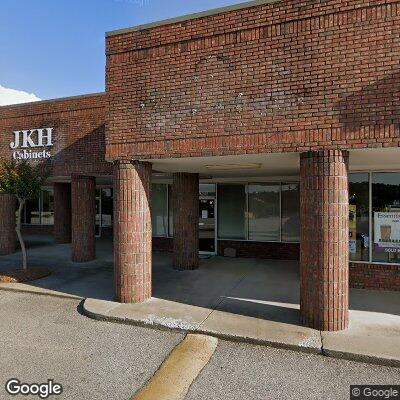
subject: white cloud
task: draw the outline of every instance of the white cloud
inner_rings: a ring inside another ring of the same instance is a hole
[[[35,95],[35,94],[9,88],[4,87],[0,85],[0,106],[14,104],[30,102],[42,100]]]

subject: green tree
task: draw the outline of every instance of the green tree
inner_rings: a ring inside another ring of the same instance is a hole
[[[48,170],[44,164],[32,164],[25,161],[0,161],[0,193],[14,195],[18,201],[18,209],[16,225],[16,230],[19,242],[21,247],[23,259],[23,269],[27,270],[27,256],[26,247],[21,232],[21,226],[22,212],[25,204],[28,199],[36,199],[40,197],[41,188],[48,176]]]

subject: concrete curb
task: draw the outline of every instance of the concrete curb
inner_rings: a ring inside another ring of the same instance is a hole
[[[202,326],[214,310],[209,310],[205,309],[205,317],[196,323],[186,323],[183,321],[173,325],[166,323],[160,319],[154,319],[150,321],[147,319],[130,318],[111,314],[121,304],[77,296],[38,287],[34,287],[17,283],[10,284],[0,284],[0,290],[21,293],[25,293],[65,299],[84,300],[82,306],[82,311],[85,316],[95,320],[135,326],[167,331],[175,331],[181,333],[193,333],[209,335],[217,338],[233,342],[245,343],[289,350],[312,354],[320,355],[333,358],[399,368],[400,368],[400,359],[393,357],[375,355],[344,351],[324,347],[322,341],[323,334],[318,331],[321,341],[321,345],[308,347],[303,345],[295,345],[285,342],[280,342],[275,340],[261,339],[248,336],[225,332],[218,332],[213,329],[205,329]],[[197,309],[199,307],[189,306]],[[103,306],[107,303],[107,307]]]
[[[205,321],[191,328],[173,327],[165,325],[161,323],[148,323],[143,319],[130,318],[113,315],[113,313],[119,306],[116,302],[114,306],[104,307],[102,311],[95,309],[102,304],[94,299],[86,299],[83,304],[83,313],[87,316],[93,319],[110,322],[150,328],[162,330],[173,330],[182,333],[194,333],[207,335],[233,342],[247,343],[264,346],[283,349],[324,356],[333,358],[379,365],[400,368],[400,359],[350,352],[323,348],[322,343],[320,347],[310,347],[298,345],[294,345],[286,342],[280,342],[275,340],[259,339],[244,335],[238,335],[234,333],[218,332],[213,329],[206,329],[202,326]],[[321,338],[321,331],[319,335]]]
[[[92,311],[87,305],[86,299],[82,306],[83,314],[92,319],[100,321],[135,326],[166,331],[174,331],[180,333],[187,334],[191,333],[196,334],[202,334],[225,340],[232,342],[245,343],[289,350],[297,351],[310,354],[317,354],[322,355],[323,353],[321,349],[317,350],[317,349],[298,346],[267,340],[256,339],[244,336],[239,336],[232,334],[227,334],[215,332],[195,327],[191,328],[170,327],[159,323],[147,323],[141,320],[138,320],[127,318],[118,317]]]
[[[53,297],[67,299],[84,300],[84,297],[73,295],[68,294],[47,289],[43,288],[26,285],[22,283],[0,283],[0,290],[21,293],[27,293],[36,295]]]
[[[302,352],[312,354],[317,354],[322,355],[321,346],[308,347],[305,345],[295,345],[287,342],[257,338],[249,336],[217,331],[212,329],[205,329],[202,326],[206,319],[200,323],[196,324],[183,326],[176,325],[176,326],[167,325],[156,321],[148,322],[143,318],[129,318],[113,315],[113,313],[119,305],[115,302],[115,306],[104,307],[104,303],[88,298],[83,302],[82,309],[83,313],[90,318],[97,320],[128,325],[143,327],[160,330],[170,330],[182,333],[191,333],[202,334],[233,342],[239,342],[260,345],[277,348]],[[102,308],[102,310],[96,310],[97,307]],[[209,310],[211,315],[213,310]]]
[[[391,367],[400,368],[400,360],[393,358],[387,358],[376,356],[349,352],[343,351],[332,350],[322,349],[322,355],[333,358],[359,362],[384,366]]]

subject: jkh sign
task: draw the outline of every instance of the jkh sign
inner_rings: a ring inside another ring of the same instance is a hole
[[[53,128],[44,128],[40,129],[17,131],[14,132],[14,141],[10,143],[10,148],[14,150],[13,157],[16,160],[43,159],[51,158],[51,153],[48,148],[53,146]]]

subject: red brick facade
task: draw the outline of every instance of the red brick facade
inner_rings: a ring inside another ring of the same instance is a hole
[[[300,256],[300,247],[299,243],[262,242],[245,241],[235,240],[218,240],[218,254],[223,256],[225,248],[231,248],[235,249],[237,253],[237,257],[261,258],[265,259],[288,260],[299,260]]]
[[[362,289],[383,290],[391,290],[400,291],[400,265],[375,264],[363,263],[350,263],[349,273],[350,287]]]
[[[95,219],[96,215],[95,200],[96,195],[95,191],[96,187],[95,178],[90,176],[76,175],[72,176],[71,192],[72,214],[72,261],[77,262],[87,262],[96,259],[95,236]]]
[[[192,18],[109,34],[106,40],[106,93],[66,99],[0,107],[0,157],[9,159],[13,155],[10,146],[14,131],[50,127],[54,129],[54,145],[51,149],[52,179],[64,182],[72,178],[71,196],[66,185],[55,183],[55,234],[57,243],[68,243],[72,230],[72,257],[74,261],[89,261],[95,258],[95,178],[114,177],[114,261],[116,298],[122,302],[141,302],[151,297],[151,255],[152,245],[150,208],[151,160],[238,155],[245,159],[251,154],[292,152],[301,153],[301,252],[297,243],[259,243],[239,241],[218,241],[219,255],[228,247],[236,248],[238,257],[257,256],[272,258],[301,259],[301,314],[305,324],[319,329],[338,330],[347,327],[349,272],[348,247],[348,150],[372,148],[400,148],[400,39],[400,0],[285,0],[281,1],[259,1],[229,10]],[[174,230],[174,266],[179,269],[198,268],[198,175],[170,167],[174,175],[173,206]],[[400,266],[350,264],[350,286],[399,290]],[[9,199],[0,196],[0,255],[15,250],[15,232],[11,229],[14,208]],[[171,239],[156,238],[154,248],[171,249]],[[25,227],[32,230],[51,230],[51,227]]]
[[[316,329],[333,331],[347,328],[348,324],[349,255],[349,221],[348,174],[348,155],[347,151],[334,150],[303,153],[301,157],[300,176],[301,251],[300,259],[301,293],[300,307],[302,319],[305,324]]]
[[[151,297],[152,289],[152,243],[150,204],[151,174],[151,163],[133,161],[131,162],[115,162],[114,167],[114,283],[116,298],[119,302],[126,303],[144,302]]]
[[[276,152],[301,152],[312,150],[339,148],[398,147],[400,143],[400,109],[398,64],[400,59],[400,5],[398,0],[347,0],[309,1],[287,0],[263,4],[205,17],[122,33],[109,35],[106,42],[107,62],[106,88],[110,107],[107,123],[107,159],[162,158]]]
[[[53,235],[54,233],[54,225],[43,225],[27,224],[23,224],[21,230],[23,235]]]
[[[44,128],[48,127],[53,128],[53,140],[55,146],[51,148],[52,156],[52,175],[59,177],[69,177],[74,173],[82,174],[111,175],[112,171],[111,165],[105,161],[105,130],[106,96],[101,94],[56,100],[0,107],[0,158],[12,158],[12,152],[10,144],[13,140],[13,132],[18,130]]]
[[[71,225],[72,221],[71,210],[71,184],[67,183],[54,183],[54,231],[55,243],[60,244],[71,243],[72,239]]]
[[[175,269],[182,270],[191,270],[199,268],[199,174],[178,173],[173,174],[173,186],[172,193],[174,237],[173,239],[174,253],[173,264]]]
[[[16,198],[13,196],[5,194],[0,194],[0,255],[6,255],[14,253],[16,249],[16,233],[15,229],[16,225],[16,220],[15,216],[17,204]]]

